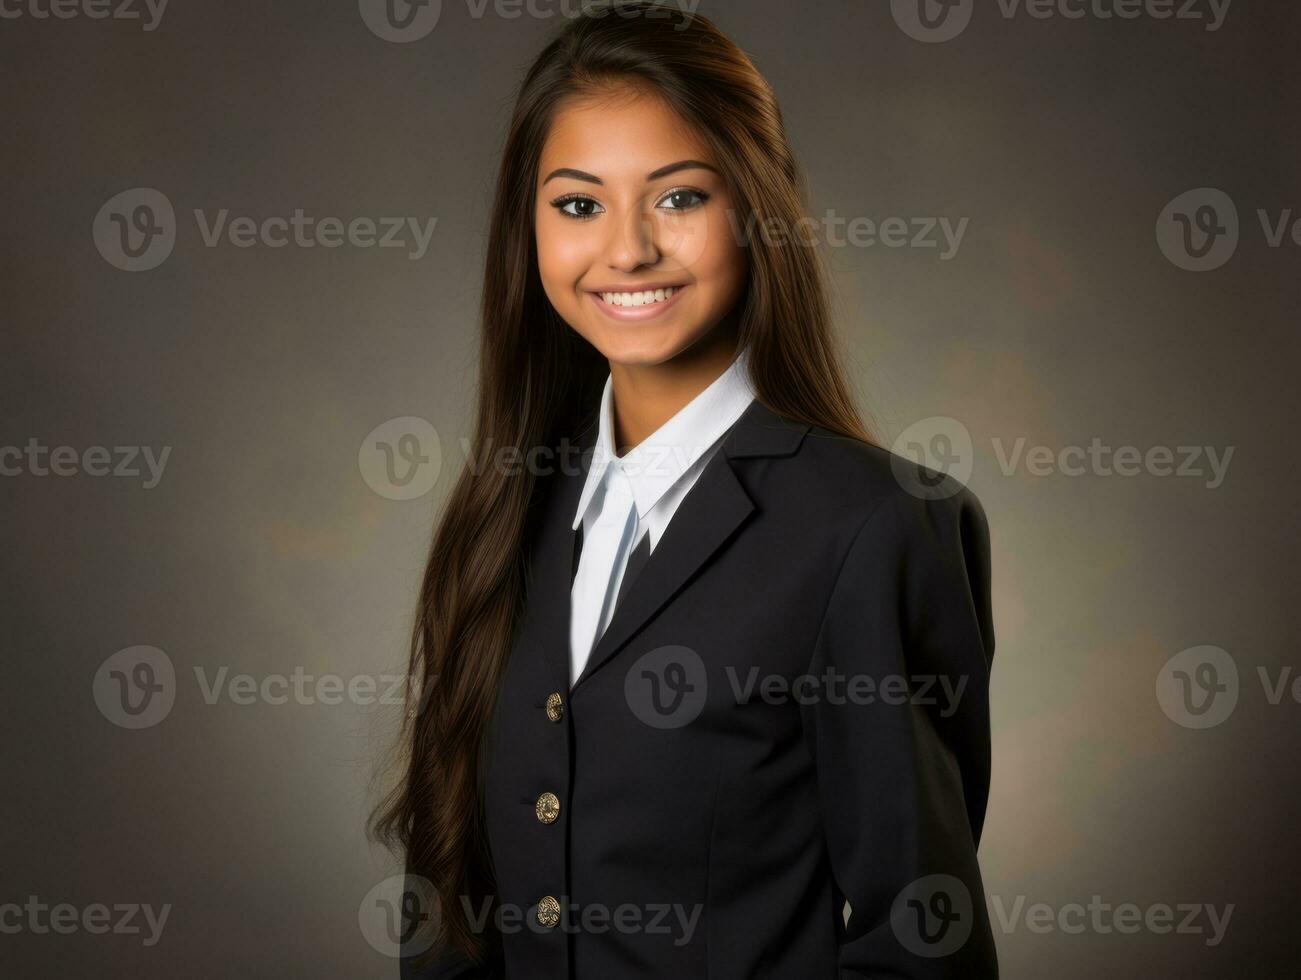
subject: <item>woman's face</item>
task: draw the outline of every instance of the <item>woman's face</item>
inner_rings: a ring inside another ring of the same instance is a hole
[[[540,159],[535,205],[535,228],[540,277],[547,296],[560,316],[613,364],[654,366],[676,356],[705,336],[736,304],[745,280],[745,254],[729,221],[733,206],[724,182],[708,149],[664,102],[652,93],[630,91],[628,96],[592,102],[569,101],[558,107]]]

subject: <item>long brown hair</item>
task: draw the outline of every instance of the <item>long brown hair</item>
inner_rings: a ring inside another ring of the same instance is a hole
[[[568,23],[532,64],[519,90],[497,180],[483,284],[477,419],[472,444],[476,461],[502,447],[555,447],[596,404],[609,364],[556,314],[543,292],[536,259],[533,221],[536,172],[554,108],[562,98],[600,96],[630,82],[656,91],[709,144],[740,215],[757,218],[756,226],[798,229],[805,214],[803,176],[790,147],[773,91],[743,52],[704,16],[640,0],[590,8]],[[399,747],[400,780],[371,815],[371,834],[405,856],[408,871],[431,880],[437,892],[441,924],[436,951],[453,950],[478,961],[485,954],[484,940],[469,923],[463,899],[479,909],[494,889],[484,827],[479,750],[524,601],[524,557],[537,478],[531,473],[477,465],[462,470],[436,529],[422,585],[410,650],[408,708]],[[751,374],[758,399],[779,414],[868,442],[873,441],[858,415],[832,339],[822,261],[817,251],[787,237],[779,243],[755,236],[747,248],[749,279],[737,311],[738,345],[749,345]]]

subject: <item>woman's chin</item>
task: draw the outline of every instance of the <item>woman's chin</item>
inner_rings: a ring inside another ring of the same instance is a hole
[[[626,329],[610,330],[603,331],[601,342],[595,345],[604,357],[611,362],[626,366],[654,366],[670,360],[688,346],[691,338],[682,336],[680,331],[629,324]]]

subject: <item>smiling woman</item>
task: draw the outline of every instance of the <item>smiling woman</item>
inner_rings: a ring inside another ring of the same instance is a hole
[[[375,833],[406,857],[403,977],[586,980],[997,976],[977,856],[989,781],[988,671],[992,653],[987,526],[979,502],[964,486],[877,447],[858,418],[834,345],[817,248],[737,233],[752,226],[798,228],[808,221],[796,163],[771,89],[743,53],[708,20],[639,1],[584,9],[539,56],[520,87],[497,184],[484,280],[479,404],[472,459],[505,445],[532,460],[540,447],[578,446],[582,465],[557,469],[472,467],[461,473],[433,539],[411,650],[412,691],[402,779],[376,813]]]
[[[713,361],[718,374],[736,349],[738,302],[746,274],[745,255],[727,223],[735,207],[709,147],[682,124],[681,117],[647,85],[613,84],[603,93],[569,97],[558,105],[542,154],[535,220],[539,273],[548,299],[565,321],[609,360],[615,373],[657,365],[708,339],[693,356]]]

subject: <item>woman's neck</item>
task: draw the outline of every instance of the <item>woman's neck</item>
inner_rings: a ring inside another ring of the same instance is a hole
[[[614,438],[617,455],[622,456],[645,440],[720,376],[730,365],[737,353],[737,331],[720,326],[670,360],[654,365],[624,365],[611,362]]]

